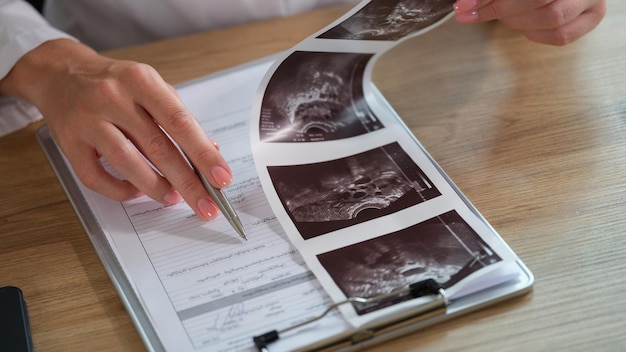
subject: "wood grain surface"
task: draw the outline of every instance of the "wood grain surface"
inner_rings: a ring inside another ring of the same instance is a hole
[[[501,351],[582,350],[626,351],[626,123],[626,2],[611,0],[607,18],[590,34],[568,46],[554,47],[535,44],[499,24],[461,25],[452,20],[424,35],[405,41],[381,57],[373,74],[376,84],[428,151],[534,273],[537,279],[532,293],[371,348],[371,351]],[[21,287],[28,304],[33,337],[37,351],[136,351],[145,349],[115,290],[34,136],[41,122],[0,139],[0,284]],[[316,11],[302,15],[209,32],[104,53],[112,57],[145,62],[155,67],[169,83],[176,84],[285,50],[344,14],[349,6]]]

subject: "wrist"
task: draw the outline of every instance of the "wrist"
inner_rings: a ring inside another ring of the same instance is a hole
[[[82,62],[88,62],[98,55],[95,51],[81,43],[70,39],[63,38],[47,41],[28,52],[19,59],[8,74],[0,82],[0,93],[26,100],[38,106],[41,100],[50,89],[54,89],[55,82],[61,82],[60,77],[69,73]]]

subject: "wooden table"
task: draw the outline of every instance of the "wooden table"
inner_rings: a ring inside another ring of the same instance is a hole
[[[609,5],[609,13],[601,25],[583,39],[564,47],[541,46],[498,24],[461,25],[452,20],[433,31],[399,45],[382,58],[373,74],[376,83],[426,148],[536,275],[536,285],[530,294],[375,347],[372,351],[456,350],[626,350],[626,124],[626,2],[614,0]],[[40,122],[0,139],[0,284],[22,287],[29,306],[33,338],[37,351],[142,351],[142,342],[66,197],[34,138]],[[106,53],[110,56],[148,62],[173,84],[285,50],[337,18],[349,8],[337,7],[298,16],[185,37]]]

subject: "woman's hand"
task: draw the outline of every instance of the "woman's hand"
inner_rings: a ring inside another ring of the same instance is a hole
[[[232,183],[231,171],[219,152],[217,145],[205,135],[198,122],[186,108],[173,89],[150,66],[134,62],[114,60],[100,55],[80,43],[65,38],[44,43],[21,58],[10,73],[0,83],[0,92],[25,99],[35,104],[43,115],[54,138],[71,164],[79,179],[90,189],[116,200],[124,200],[142,193],[164,204],[179,203],[181,195],[201,219],[208,220],[216,216],[219,209],[168,135],[174,140],[213,185],[220,188]],[[104,157],[125,179],[115,178],[102,167],[100,157]]]
[[[606,0],[458,0],[454,5],[457,21],[464,23],[473,23],[497,20],[511,28],[522,31],[527,38],[533,41],[545,44],[558,45],[565,45],[578,39],[590,31],[598,25],[606,13]]]

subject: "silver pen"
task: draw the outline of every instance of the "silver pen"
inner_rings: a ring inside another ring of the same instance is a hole
[[[221,189],[214,187],[191,161],[187,156],[188,161],[206,189],[216,203],[220,210],[232,226],[243,239],[247,241],[246,233],[242,223],[239,217],[227,198],[226,198]]]

